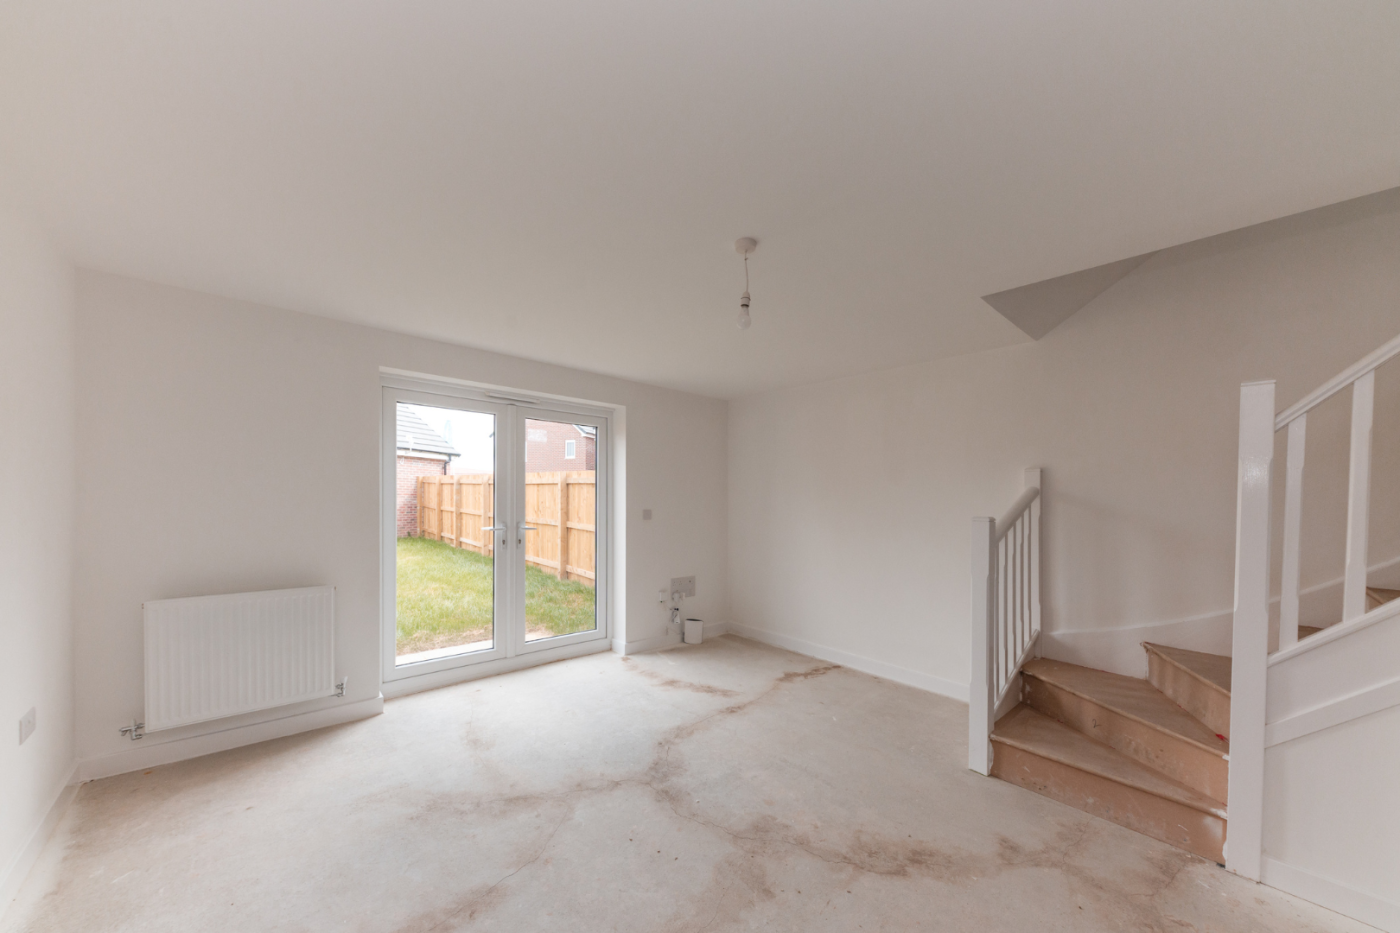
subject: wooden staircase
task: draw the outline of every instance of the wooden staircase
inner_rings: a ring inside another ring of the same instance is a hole
[[[1146,681],[1051,660],[1030,660],[1022,667],[1022,702],[996,723],[991,735],[993,751],[992,775],[1223,864],[1227,817],[1230,658],[1146,644],[1150,674]]]
[[[1222,864],[1227,822],[1231,673],[1230,657],[1144,643],[1150,671],[1146,681],[1053,660],[1031,659],[1022,666],[1021,702],[996,723],[990,735],[993,751],[990,774]],[[1400,590],[1367,587],[1368,611],[1400,596]],[[1299,626],[1300,639],[1323,629]]]

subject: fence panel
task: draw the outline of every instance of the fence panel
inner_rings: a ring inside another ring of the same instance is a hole
[[[525,490],[525,520],[537,530],[526,532],[526,561],[564,580],[574,580],[593,587],[596,577],[596,475],[594,471],[527,472]],[[493,552],[494,535],[480,530],[493,524],[494,477],[491,473],[418,477],[418,536],[487,555]]]
[[[569,579],[575,579],[593,585],[596,576],[596,474],[591,471],[576,471],[563,474],[561,487],[566,497],[565,522],[560,528],[565,537],[566,571]]]
[[[559,472],[526,473],[525,500],[525,519],[528,525],[535,527],[535,531],[527,533],[525,541],[525,562],[553,571],[554,575],[560,576],[559,547],[560,540],[558,522],[560,499]]]
[[[483,554],[493,554],[494,534],[481,532],[484,527],[490,527],[493,519],[494,479],[491,473],[418,477],[418,496],[419,536]]]

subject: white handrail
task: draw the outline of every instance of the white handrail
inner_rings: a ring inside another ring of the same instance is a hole
[[[997,535],[996,539],[999,544],[1003,540],[1019,518],[1027,511],[1040,494],[1039,486],[1030,486],[1024,491],[1007,511],[996,523]]]
[[[1390,341],[1337,375],[1275,417],[1274,431],[1280,430],[1300,415],[1305,413],[1389,360],[1400,354],[1400,334]]]

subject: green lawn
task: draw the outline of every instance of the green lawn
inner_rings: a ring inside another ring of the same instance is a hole
[[[399,538],[397,545],[397,611],[396,654],[401,655],[491,639],[492,616],[493,558],[423,538]],[[594,589],[576,581],[562,581],[533,566],[526,566],[526,619],[528,640],[594,629],[595,625]]]

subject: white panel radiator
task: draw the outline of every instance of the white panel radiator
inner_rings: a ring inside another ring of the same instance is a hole
[[[144,603],[145,689],[145,732],[152,732],[337,694],[334,670],[334,587],[324,586],[273,591],[152,601]]]

